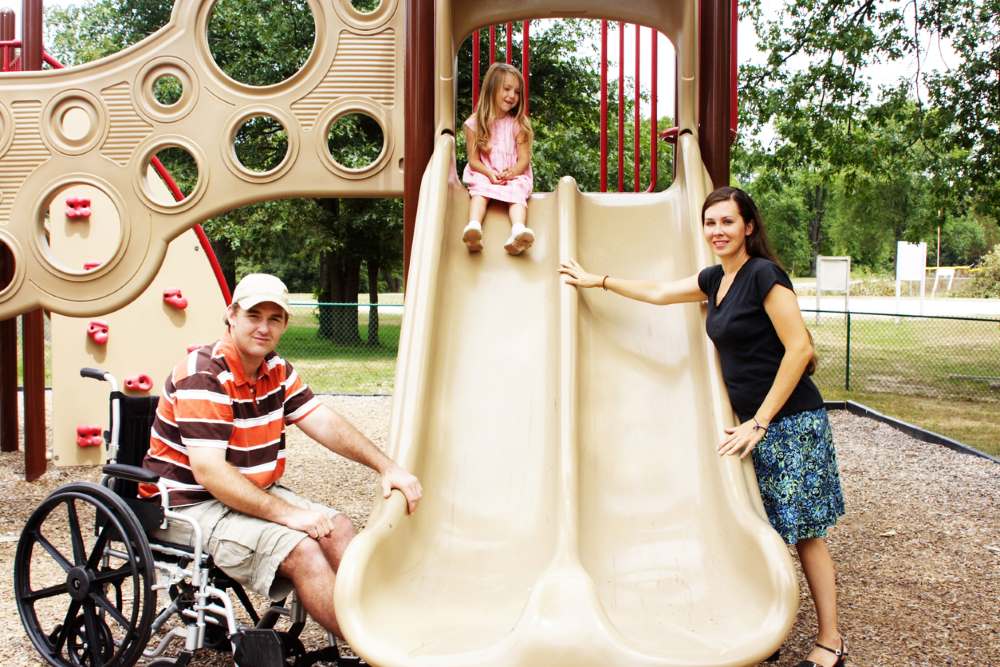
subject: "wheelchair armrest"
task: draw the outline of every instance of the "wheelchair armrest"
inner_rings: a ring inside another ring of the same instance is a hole
[[[102,469],[106,475],[137,482],[155,484],[159,479],[159,475],[147,469],[137,466],[122,464],[105,464]]]

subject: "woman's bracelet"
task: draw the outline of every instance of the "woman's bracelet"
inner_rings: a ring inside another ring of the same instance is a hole
[[[762,430],[766,433],[768,429],[769,425],[761,425],[755,416],[751,419],[753,419],[754,425],[754,431]]]
[[[607,278],[608,280],[609,275],[605,275],[601,281],[601,285],[602,289],[607,290],[606,284]]]

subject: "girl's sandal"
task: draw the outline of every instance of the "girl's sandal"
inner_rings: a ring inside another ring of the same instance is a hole
[[[816,642],[815,646],[828,652],[832,653],[838,657],[838,659],[832,667],[845,667],[848,654],[847,652],[846,639],[841,638],[841,646],[839,650],[836,650]],[[803,660],[796,667],[823,667],[823,666],[808,660]]]

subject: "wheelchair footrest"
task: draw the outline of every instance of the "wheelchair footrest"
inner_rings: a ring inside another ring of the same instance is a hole
[[[276,631],[269,629],[247,629],[239,631],[232,639],[235,646],[234,660],[238,667],[281,667],[285,665],[283,644],[279,635]]]

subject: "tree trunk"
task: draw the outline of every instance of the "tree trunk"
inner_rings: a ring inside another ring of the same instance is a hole
[[[827,190],[826,185],[821,183],[812,187],[810,206],[809,237],[811,246],[810,271],[815,276],[817,257],[821,248],[822,235],[821,234],[823,221],[825,217],[825,208],[827,196]]]
[[[228,239],[220,238],[215,240],[210,240],[212,248],[230,290],[234,289],[236,284],[236,256],[229,244]]]
[[[379,261],[374,259],[369,258],[366,262],[368,272],[369,309],[368,318],[368,332],[367,341],[369,346],[377,346],[380,344],[379,340],[378,283]]]
[[[319,297],[320,302],[329,304],[334,303],[344,305],[320,305],[319,310],[319,324],[318,335],[340,345],[360,345],[358,310],[356,303],[359,289],[361,260],[346,254],[333,251],[325,251],[320,257],[320,275],[321,287]]]

